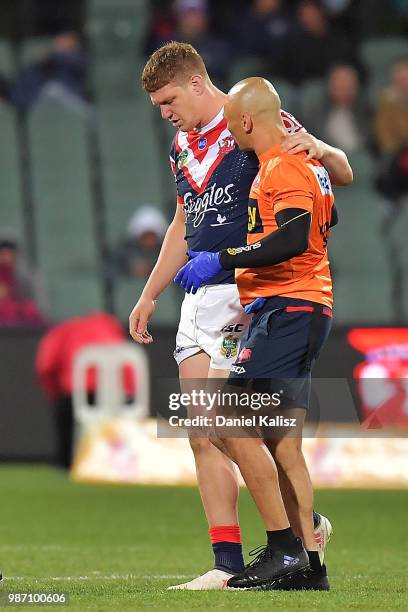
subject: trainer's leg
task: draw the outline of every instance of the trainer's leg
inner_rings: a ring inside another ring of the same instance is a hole
[[[262,517],[268,531],[284,530],[290,526],[279,487],[278,474],[274,459],[263,442],[256,438],[224,438],[223,442],[227,448],[230,455],[238,465],[242,475]]]
[[[278,439],[264,440],[275,460],[279,476],[280,488],[291,527],[296,535],[302,538],[305,548],[309,551],[317,551],[318,547],[314,536],[313,513],[313,489],[309,473],[302,450],[302,437],[288,436]]]
[[[209,526],[226,525],[238,525],[237,505],[239,488],[236,470],[231,460],[213,445],[208,438],[190,437],[190,444],[194,454],[198,484],[203,505]],[[183,389],[183,380],[203,379],[219,377],[227,378],[229,372],[222,370],[214,370],[209,368],[210,359],[206,353],[201,352],[183,361],[179,366],[181,385]]]

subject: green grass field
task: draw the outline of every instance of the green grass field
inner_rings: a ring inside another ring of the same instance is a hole
[[[71,483],[65,475],[44,467],[7,466],[0,468],[1,495],[0,564],[5,576],[3,591],[67,591],[70,596],[69,610],[198,610],[212,608],[231,610],[343,610],[347,609],[386,610],[408,609],[408,537],[407,533],[408,491],[390,491],[325,490],[316,492],[316,508],[330,517],[334,527],[334,535],[326,553],[333,591],[327,593],[189,592],[165,592],[168,585],[183,581],[210,567],[211,559],[206,527],[197,491],[193,488],[88,486]],[[247,492],[241,491],[241,521],[246,552],[264,541],[263,529]]]

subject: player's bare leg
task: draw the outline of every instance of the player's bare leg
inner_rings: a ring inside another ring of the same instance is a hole
[[[209,526],[226,525],[234,525],[238,523],[237,505],[239,490],[236,469],[231,460],[211,444],[209,438],[191,437],[190,444],[194,454],[198,484],[203,505]],[[185,360],[180,365],[180,373],[181,387],[184,392],[183,380],[187,380],[227,377],[229,372],[222,370],[209,369],[210,359],[206,353],[200,352]]]
[[[208,437],[190,437],[190,444],[194,454],[199,491],[208,523],[213,547],[222,549],[217,554],[219,559],[225,559],[225,554],[236,559],[237,564],[243,563],[237,507],[239,488],[235,464],[211,443]],[[181,385],[183,391],[188,391],[188,380],[215,378],[227,378],[229,372],[225,370],[209,369],[210,359],[206,353],[200,352],[185,360],[179,366]],[[213,569],[201,576],[187,583],[169,588],[195,590],[221,589],[229,577],[241,568],[238,567],[232,571],[228,572],[218,568]],[[226,549],[231,549],[223,553],[223,544]]]

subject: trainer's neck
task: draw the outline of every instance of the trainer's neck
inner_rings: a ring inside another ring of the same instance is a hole
[[[285,138],[287,133],[283,124],[275,124],[265,124],[259,127],[256,135],[254,138],[254,151],[258,157],[278,145],[280,145]]]
[[[205,90],[202,97],[202,105],[203,111],[199,125],[196,126],[197,131],[198,130],[207,125],[218,115],[224,106],[228,98],[229,97],[216,87],[212,85]]]

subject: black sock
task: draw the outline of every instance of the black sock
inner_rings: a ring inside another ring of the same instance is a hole
[[[242,544],[238,543],[224,542],[219,542],[212,544],[215,560],[215,568],[235,574],[237,574],[243,571],[245,566],[242,551]]]
[[[267,538],[268,546],[273,549],[283,549],[292,548],[297,545],[297,540],[290,526],[287,529],[271,531],[267,531]]]
[[[309,559],[310,567],[312,571],[317,571],[321,570],[322,566],[320,561],[319,554],[317,551],[307,551],[307,552]]]

